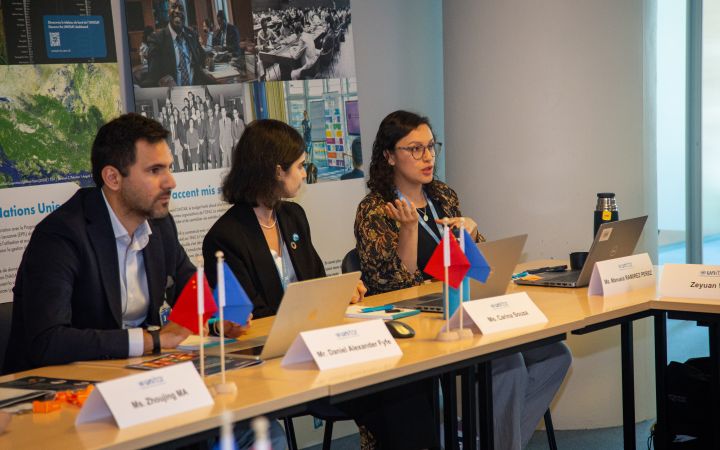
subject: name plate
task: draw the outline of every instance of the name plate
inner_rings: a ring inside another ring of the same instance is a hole
[[[589,283],[588,294],[608,296],[614,295],[655,286],[656,280],[652,263],[648,254],[644,253],[635,255],[602,261],[596,263]]]
[[[383,320],[380,319],[303,332],[298,335],[281,362],[283,366],[310,361],[314,361],[321,371],[334,368],[391,357],[402,356],[402,351],[386,327]]]
[[[463,326],[473,329],[485,335],[517,329],[547,323],[548,319],[525,292],[521,292],[461,303],[464,311],[464,321]],[[449,325],[451,330],[459,328],[460,324],[459,314],[460,308],[451,317]]]
[[[716,265],[684,264],[665,264],[663,269],[660,286],[660,293],[661,297],[676,297],[706,299],[715,299],[720,300],[720,266]]]
[[[203,381],[191,361],[168,367],[145,372],[97,384],[86,401],[76,420],[76,426],[82,424],[112,417],[120,429],[207,406],[211,406],[214,402]]]

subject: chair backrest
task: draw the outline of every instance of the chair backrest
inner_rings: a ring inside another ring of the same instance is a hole
[[[341,265],[341,269],[342,273],[352,272],[361,270],[359,257],[357,249],[353,248],[346,254],[342,261]]]
[[[13,304],[11,301],[6,303],[0,303],[0,374],[2,371],[2,367],[4,363],[5,355],[9,339],[12,318]]]

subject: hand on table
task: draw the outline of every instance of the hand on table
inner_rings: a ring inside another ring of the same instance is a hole
[[[364,284],[361,280],[359,280],[352,297],[350,303],[353,304],[357,303],[363,300],[365,295],[367,291],[367,289]]]
[[[167,349],[171,349],[175,348],[191,334],[190,330],[180,325],[170,321],[160,331],[160,340],[161,348]]]
[[[236,338],[242,335],[247,334],[250,327],[251,326],[252,314],[250,314],[246,325],[241,325],[234,322],[228,320],[224,321],[224,331],[225,337],[232,338]]]

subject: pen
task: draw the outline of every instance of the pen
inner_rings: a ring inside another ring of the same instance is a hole
[[[372,307],[368,307],[361,309],[361,312],[364,313],[374,312],[381,311],[388,311],[394,309],[394,305],[384,305],[382,306]]]

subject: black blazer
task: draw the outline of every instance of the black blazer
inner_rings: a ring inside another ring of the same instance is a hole
[[[14,306],[10,336],[3,370],[8,373],[46,365],[70,363],[74,361],[128,357],[128,332],[122,329],[122,317],[118,261],[116,243],[108,211],[100,190],[96,188],[81,189],[64,204],[41,221],[36,227],[21,260],[14,288]],[[159,311],[165,299],[172,306],[183,287],[195,270],[177,239],[177,232],[172,216],[162,219],[148,220],[152,231],[149,242],[143,251],[150,301],[146,324],[159,325]]]
[[[236,204],[217,220],[206,236],[203,243],[203,254],[206,274],[212,287],[217,283],[215,251],[222,250],[227,263],[254,304],[253,317],[258,318],[276,314],[284,293],[280,277],[264,236],[251,206],[247,204]],[[299,281],[326,276],[323,263],[312,244],[309,225],[304,211],[300,205],[290,202],[281,202],[276,211],[277,219],[282,237],[286,245],[297,277]]]
[[[177,63],[175,55],[175,49],[171,33],[168,27],[164,27],[151,35],[148,39],[148,74],[144,82],[147,87],[154,87],[158,86],[159,80],[165,76],[170,75],[178,86],[180,81],[176,79],[177,73]],[[193,81],[193,85],[198,85],[209,84],[210,80],[208,80],[203,71],[204,64],[206,59],[204,50],[200,44],[197,35],[192,29],[185,27],[183,30],[189,50],[194,76]]]

